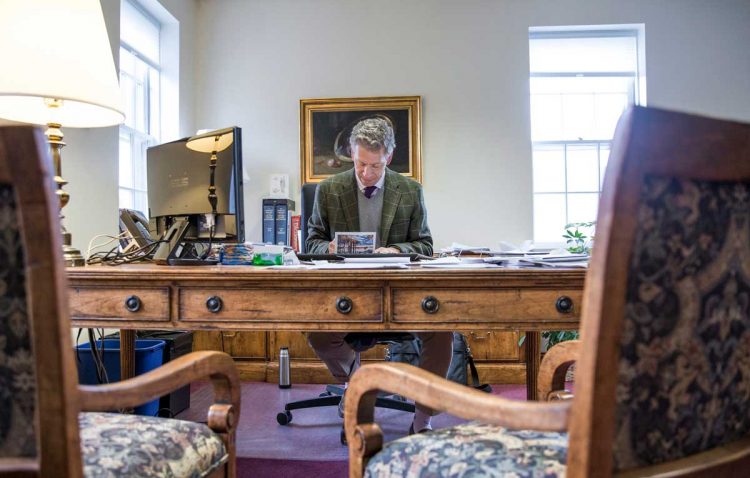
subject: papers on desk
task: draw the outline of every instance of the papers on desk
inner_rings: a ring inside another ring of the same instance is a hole
[[[589,256],[584,254],[564,254],[562,255],[548,255],[535,257],[530,256],[511,258],[496,257],[486,258],[484,261],[500,265],[523,267],[565,268],[588,268]]]
[[[362,264],[366,263],[383,264],[407,264],[411,261],[409,256],[385,256],[383,257],[365,257],[361,258],[357,257],[348,257],[344,258],[344,263],[353,263]]]
[[[535,267],[558,268],[588,268],[588,256],[581,258],[573,258],[565,260],[561,258],[552,258],[547,260],[543,257],[537,258],[522,258],[518,260],[518,265],[522,267]]]
[[[410,262],[409,256],[357,257],[346,257],[343,262],[314,261],[310,264],[276,266],[268,267],[274,269],[319,269],[323,270],[370,269],[403,269],[417,267],[432,269],[476,269],[502,267],[587,268],[589,256],[585,254],[572,254],[563,250],[555,254],[546,253],[542,255],[525,253],[520,255],[502,253],[474,255],[448,256],[426,261]]]
[[[405,269],[409,267],[405,263],[361,262],[339,262],[317,261],[313,261],[312,269],[319,269],[327,270],[332,269]]]
[[[333,262],[325,261],[313,261],[312,264],[286,265],[270,266],[266,269],[285,270],[321,270],[352,269],[404,269],[408,268],[407,264],[401,263],[389,263],[367,262],[347,262],[337,261]]]
[[[498,267],[494,264],[486,263],[468,263],[446,264],[436,264],[434,261],[421,264],[421,268],[444,269],[474,269],[493,268]]]
[[[535,248],[532,241],[528,240],[519,246],[502,241],[500,242],[497,248],[493,249],[489,247],[477,246],[470,246],[458,243],[452,243],[450,247],[442,248],[440,251],[446,254],[458,255],[463,258],[468,255],[489,256],[522,257],[550,254],[551,249],[547,248],[543,249]]]
[[[450,257],[444,257],[429,261],[420,262],[420,266],[424,268],[449,268],[470,269],[494,267],[496,266],[494,264],[486,263],[479,257],[468,258],[464,257],[448,256]]]
[[[473,253],[487,253],[491,250],[487,247],[475,246],[470,246],[454,242],[449,247],[440,249],[442,253],[460,253],[464,252]]]

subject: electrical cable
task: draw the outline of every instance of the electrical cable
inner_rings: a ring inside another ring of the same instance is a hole
[[[101,384],[104,383],[109,383],[108,375],[103,360],[104,341],[102,336],[104,331],[100,334],[101,346],[101,351],[97,344],[96,333],[96,329],[90,328],[88,330],[87,328],[90,345],[92,357],[96,373],[97,382]]]
[[[93,253],[87,260],[87,264],[97,264],[116,265],[146,261],[151,260],[159,244],[167,241],[160,240],[127,252],[118,251],[119,246],[113,248],[106,252],[102,251]]]
[[[105,246],[116,240],[118,240],[127,235],[127,232],[124,232],[116,236],[105,234],[96,235],[89,241],[87,250],[85,258],[87,259],[90,257],[92,249],[93,249]],[[92,246],[93,242],[100,237],[106,237],[111,239],[104,243],[96,245],[97,246]]]

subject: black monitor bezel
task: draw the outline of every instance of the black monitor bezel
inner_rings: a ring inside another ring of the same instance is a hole
[[[242,139],[241,128],[237,126],[232,126],[233,130],[234,140],[231,146],[232,150],[232,163],[233,177],[232,181],[235,193],[234,198],[234,213],[236,225],[236,236],[232,237],[218,238],[214,238],[212,242],[225,243],[243,243],[245,236],[244,209],[243,170]],[[184,217],[195,217],[198,215],[184,215],[174,214],[154,216],[151,215],[151,206],[149,201],[148,213],[149,211],[149,219],[155,233],[160,229],[158,232],[162,234],[168,230],[171,221],[169,219]],[[184,137],[173,141],[162,143],[150,147],[146,150],[156,147],[176,143],[186,143],[190,137]],[[208,242],[207,238],[190,237],[185,240],[192,242]],[[163,228],[158,228],[156,224],[160,224]]]

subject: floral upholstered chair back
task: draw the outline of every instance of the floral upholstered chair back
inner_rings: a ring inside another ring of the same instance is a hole
[[[10,184],[0,182],[0,458],[36,457],[35,423],[36,387],[34,357],[32,351],[29,317],[27,308],[24,253],[19,227],[19,219],[14,187]]]
[[[619,469],[656,463],[691,455],[743,437],[750,432],[750,182],[717,182],[658,177],[647,177],[643,186],[636,238],[632,253],[627,284],[625,319],[621,343],[619,374],[615,464]]]
[[[77,432],[78,398],[65,291],[65,282],[59,233],[59,203],[54,192],[52,165],[44,138],[40,131],[29,127],[0,127],[0,474],[51,475],[50,470],[55,470],[56,476],[70,476],[80,469],[80,443]]]
[[[634,142],[632,164],[623,167],[640,169],[635,193],[631,249],[625,264],[624,309],[615,395],[614,470],[623,470],[672,461],[732,442],[750,434],[750,173],[750,126],[704,119],[696,120],[697,129],[691,137],[689,127],[681,132],[682,145],[660,144],[659,130],[665,132],[664,141],[670,141],[669,134],[680,129],[684,116],[687,125],[694,125],[687,115],[662,112],[651,114],[643,109],[634,113],[645,121],[634,121]],[[646,131],[653,145],[638,143],[638,133]],[[611,235],[618,235],[618,224],[612,225]],[[736,143],[738,152],[733,154],[730,145]]]

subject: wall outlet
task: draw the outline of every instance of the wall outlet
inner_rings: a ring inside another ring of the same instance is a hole
[[[273,198],[289,198],[289,174],[273,174],[270,178],[270,192],[269,196]]]

